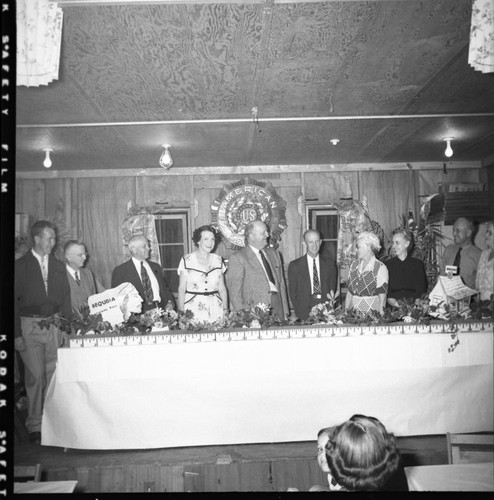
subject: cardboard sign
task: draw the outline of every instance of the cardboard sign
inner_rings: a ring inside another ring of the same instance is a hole
[[[142,300],[136,288],[131,283],[125,282],[117,287],[107,290],[101,293],[92,295],[87,299],[91,314],[101,314],[104,321],[107,321],[113,325],[119,324],[125,321],[129,318],[131,313],[140,313],[142,308]]]

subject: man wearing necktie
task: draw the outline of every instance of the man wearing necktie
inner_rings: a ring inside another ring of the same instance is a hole
[[[283,320],[287,318],[289,311],[288,301],[281,258],[278,252],[266,246],[269,235],[268,229],[264,222],[257,220],[248,224],[245,228],[245,247],[239,250],[230,256],[228,267],[225,278],[230,300],[230,305],[233,310],[239,310],[252,307],[258,304],[263,303],[273,308],[273,312],[279,319]]]
[[[61,312],[68,316],[71,312],[71,302],[70,289],[64,264],[50,254],[56,243],[55,227],[51,222],[40,220],[31,227],[31,235],[34,247],[15,262],[14,288],[15,308],[15,349],[20,353],[25,369],[25,384],[28,406],[28,413],[26,424],[30,441],[41,443],[41,425],[45,393],[55,369],[58,348],[62,341],[62,333],[54,326],[42,329],[38,325],[42,319]]]
[[[91,295],[105,291],[105,289],[101,284],[94,276],[90,270],[84,267],[87,257],[85,244],[77,240],[69,240],[64,246],[64,257],[66,264],[67,275],[71,292],[72,311],[77,312],[83,304],[87,304],[88,299]]]
[[[478,263],[480,259],[481,250],[473,244],[473,240],[475,233],[475,224],[470,218],[460,217],[454,222],[453,229],[453,243],[447,246],[444,250],[441,261],[440,270],[441,275],[446,275],[446,266],[453,265],[457,267],[457,272],[461,277],[466,286],[475,289],[475,285]]]
[[[111,286],[113,289],[126,281],[134,285],[142,299],[142,312],[145,312],[156,307],[160,307],[164,310],[169,300],[175,308],[175,301],[172,293],[165,281],[163,271],[160,265],[152,261],[148,261],[150,250],[148,241],[145,236],[141,234],[132,236],[129,240],[128,247],[131,255],[131,259],[115,268],[112,273]]]
[[[307,249],[307,253],[301,257],[291,262],[288,267],[288,283],[290,298],[296,315],[300,320],[305,321],[314,305],[324,302],[328,300],[328,294],[332,291],[336,294],[337,286],[337,269],[334,261],[322,256],[319,252],[321,245],[321,238],[320,233],[316,230],[310,229],[305,232],[303,237],[305,245]]]

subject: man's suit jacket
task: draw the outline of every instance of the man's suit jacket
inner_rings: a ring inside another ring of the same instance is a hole
[[[136,288],[145,303],[144,289],[138,272],[131,258],[130,260],[114,268],[111,280],[111,287],[113,288],[125,282],[129,282]],[[161,301],[160,302],[160,307],[165,308],[169,300],[175,308],[175,301],[173,295],[164,278],[163,270],[159,264],[149,261],[147,261],[158,282]]]
[[[269,282],[262,265],[252,249],[248,246],[239,250],[230,256],[228,264],[228,269],[225,275],[226,283],[229,295],[230,305],[232,309],[239,310],[252,307],[260,303],[271,305],[271,298]],[[265,248],[264,251],[272,269],[275,280],[275,284],[280,295],[281,308],[272,311],[281,319],[285,319],[289,312],[288,300],[282,265],[281,258],[278,252],[270,248]]]
[[[39,263],[30,250],[15,262],[14,286],[15,310],[15,336],[21,336],[20,318],[23,314],[49,316],[62,311],[67,316],[71,314],[71,294],[65,264],[60,261],[53,256],[49,254],[48,265],[48,289],[46,292]]]
[[[313,272],[309,268],[307,260],[307,254],[291,262],[288,267],[288,281],[290,298],[297,317],[302,320],[306,320],[314,303],[311,296],[312,293],[310,275]],[[324,303],[327,299],[327,294],[332,290],[336,292],[337,286],[337,269],[335,263],[331,260],[319,255],[320,278],[322,299],[319,301]]]

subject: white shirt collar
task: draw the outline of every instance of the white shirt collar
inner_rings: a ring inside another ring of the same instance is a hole
[[[66,268],[67,270],[71,275],[75,280],[75,274],[76,270],[75,270],[67,264],[66,263]],[[77,270],[78,274],[79,274],[79,278],[81,277],[81,273],[80,270]]]
[[[249,247],[253,250],[256,255],[260,255],[260,252],[261,250],[249,244]],[[266,250],[264,249],[266,248],[262,249],[262,250]]]
[[[313,260],[315,260],[317,265],[319,262],[319,254],[317,254],[315,258],[311,257],[307,252],[306,257],[307,255],[307,260],[310,265],[312,265]]]
[[[42,257],[33,249],[31,249],[31,251],[34,257],[35,257],[41,266],[43,259],[45,260],[44,261],[48,266],[48,255],[45,255],[44,258]]]
[[[147,271],[148,270],[150,269],[148,264],[147,261],[141,261],[133,257],[132,256],[132,260],[134,264],[134,265],[138,271],[139,272],[140,272],[141,266],[141,262],[143,262],[145,267]]]

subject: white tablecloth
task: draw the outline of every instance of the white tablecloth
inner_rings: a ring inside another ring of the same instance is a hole
[[[479,464],[464,464],[442,465],[424,466],[406,467],[405,471],[410,491],[494,491],[494,463],[481,463]]]
[[[59,350],[57,369],[47,392],[42,427],[42,445],[87,449],[134,449],[246,443],[305,441],[315,439],[319,429],[342,422],[356,412],[378,417],[395,435],[415,435],[487,431],[493,431],[493,332],[459,333],[460,343],[453,352],[447,352],[453,340],[446,334],[375,335],[341,337],[184,343],[119,347],[67,348]]]

